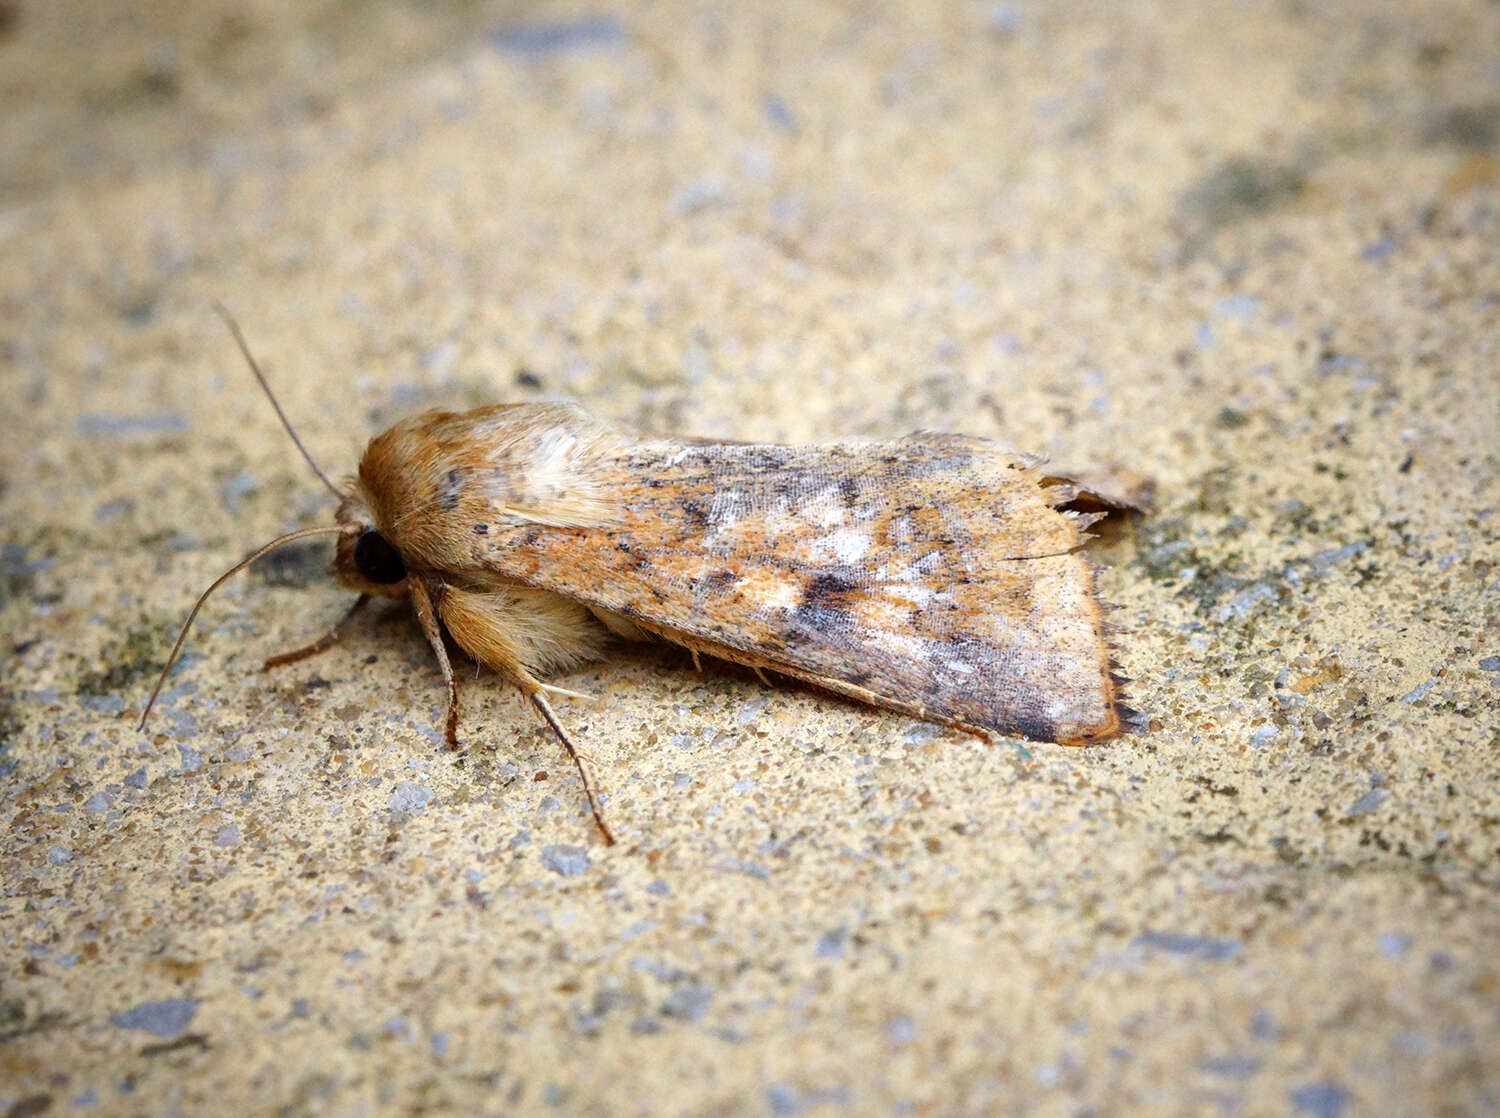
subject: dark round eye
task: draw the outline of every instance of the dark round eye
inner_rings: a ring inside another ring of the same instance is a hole
[[[355,566],[361,576],[378,585],[387,585],[400,582],[406,577],[407,572],[399,551],[378,531],[368,527],[360,533],[354,546],[353,555]]]

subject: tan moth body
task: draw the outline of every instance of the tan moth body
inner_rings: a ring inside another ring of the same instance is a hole
[[[576,764],[596,825],[612,841],[586,768],[550,706],[547,694],[575,695],[542,679],[601,656],[612,638],[659,638],[757,670],[769,669],[860,701],[958,728],[1075,745],[1113,738],[1130,712],[1120,701],[1092,567],[1079,554],[1093,519],[1060,507],[1074,499],[1098,507],[1125,507],[1098,491],[1039,474],[1034,462],[978,438],[924,434],[893,440],[783,446],[635,436],[567,404],[501,405],[462,413],[431,412],[402,421],[370,441],[351,486],[336,487],[306,453],[227,310],[217,308],[300,453],[339,502],[336,526],[295,532],[264,545],[209,586],[191,611],[141,718],[142,729],[203,602],[227,579],[284,542],[319,534],[339,535],[331,573],[360,596],[336,629],[309,646],[267,660],[268,667],[324,652],[373,595],[409,599],[447,683],[447,739],[457,744],[457,688],[443,635],[517,686],[557,735]]]
[[[1120,713],[1091,566],[1079,555],[1082,522],[1053,506],[1068,490],[1041,486],[1030,463],[980,439],[935,435],[797,446],[720,443],[633,437],[568,404],[525,404],[413,417],[372,439],[338,519],[344,528],[334,573],[354,590],[401,594],[418,582],[456,643],[477,660],[511,677],[542,676],[598,656],[609,635],[656,635],[723,659],[784,673],[866,702],[950,725],[1068,743],[1102,740],[1120,732]],[[372,584],[355,563],[354,544],[371,527],[399,553],[408,578],[383,587]]]

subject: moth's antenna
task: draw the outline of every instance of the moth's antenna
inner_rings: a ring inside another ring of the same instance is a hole
[[[137,730],[144,730],[148,717],[172,667],[180,654],[193,621],[210,595],[227,580],[271,551],[285,544],[312,536],[338,533],[343,529],[337,525],[296,531],[277,538],[264,545],[222,574],[202,593],[184,623],[167,662],[160,675],[143,712]]]
[[[226,323],[246,361],[294,444],[313,471],[335,498],[342,502],[345,497],[317,465],[297,435],[250,350],[237,321],[221,302],[215,299],[212,304],[215,310]]]

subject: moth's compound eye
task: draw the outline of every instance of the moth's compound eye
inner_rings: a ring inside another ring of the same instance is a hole
[[[401,582],[407,575],[405,564],[398,550],[378,531],[372,528],[367,528],[361,532],[355,543],[353,553],[355,566],[360,575],[376,585],[388,585]]]

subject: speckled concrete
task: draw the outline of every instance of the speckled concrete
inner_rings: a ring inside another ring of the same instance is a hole
[[[1493,3],[796,5],[658,4],[649,9],[252,2],[120,6],[23,0],[0,8],[0,362],[5,671],[0,766],[0,1113],[1112,1114],[1125,1112],[1467,1115],[1500,1108],[1500,266],[1500,7]],[[209,307],[217,297],[235,309],[315,455],[342,472],[371,432],[419,406],[564,396],[646,428],[756,439],[947,429],[993,436],[1069,464],[1126,465],[1158,480],[1158,509],[1099,546],[1146,732],[1088,751],[982,742],[645,648],[565,679],[598,697],[564,712],[593,759],[621,845],[599,846],[564,758],[503,685],[465,673],[467,752],[436,748],[440,687],[422,639],[399,610],[375,616],[325,658],[264,675],[258,660],[317,633],[344,609],[315,544],[284,555],[213,601],[147,735],[133,723],[191,597],[259,540],[328,519],[330,501],[292,452]]]

